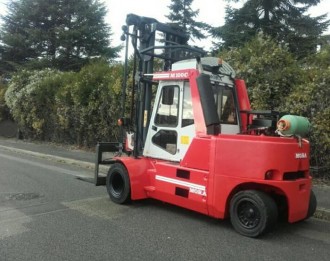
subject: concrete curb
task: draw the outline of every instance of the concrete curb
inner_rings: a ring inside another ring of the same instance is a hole
[[[15,148],[6,146],[0,145],[0,148],[9,151],[21,154],[24,154],[43,159],[45,159],[56,162],[71,165],[77,166],[88,169],[93,171],[89,177],[82,177],[85,178],[93,178],[94,176],[94,171],[95,165],[94,163],[78,160],[61,157],[49,154],[45,154],[32,151]],[[318,207],[313,217],[316,218],[324,220],[330,221],[330,210],[320,207]],[[101,165],[99,167],[100,174],[106,175],[109,169],[109,166]]]
[[[83,161],[57,156],[49,154],[45,154],[32,151],[15,148],[6,146],[0,145],[0,149],[1,148],[8,151],[15,152],[15,153],[29,155],[38,158],[45,159],[56,162],[61,163],[77,166],[92,170],[94,171],[95,168],[95,164],[90,162]],[[109,167],[103,165],[99,165],[99,170],[101,174],[106,174],[108,171]],[[91,174],[91,178],[94,174],[94,172]]]
[[[323,208],[317,208],[316,212],[315,212],[313,217],[316,218],[325,220],[330,221],[330,210]]]

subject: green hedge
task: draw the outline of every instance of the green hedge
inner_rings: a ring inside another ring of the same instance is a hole
[[[233,68],[237,69],[238,77],[242,78],[246,81],[250,98],[254,109],[266,109],[277,110],[308,117],[312,124],[312,129],[309,138],[311,145],[311,163],[314,175],[330,178],[330,126],[329,122],[330,118],[330,48],[326,48],[317,54],[304,61],[299,61],[295,60],[285,47],[281,47],[270,39],[259,36],[241,48],[225,51],[220,54],[221,58],[229,62]]]
[[[228,51],[224,51],[220,55],[223,59],[230,63],[232,67],[236,70],[237,77],[244,79],[246,82],[252,106],[254,109],[275,110],[283,110],[284,99],[293,90],[294,86],[302,82],[302,72],[297,62],[286,48],[282,48],[276,43],[269,38],[265,38],[258,36],[241,48],[234,48]]]
[[[309,58],[306,62],[302,64],[302,70],[304,74],[303,83],[297,85],[286,99],[285,108],[292,113],[306,116],[310,119],[312,126],[312,130],[309,137],[312,147],[312,159],[311,163],[313,167],[312,169],[315,175],[330,178],[330,48],[328,47],[317,54]]]
[[[79,73],[67,72],[65,73],[47,69],[40,71],[28,71],[24,70],[13,76],[5,96],[6,103],[10,109],[12,116],[18,124],[24,138],[70,143],[86,146],[94,146],[97,141],[102,140],[117,140],[118,130],[116,126],[120,106],[122,65],[116,64],[110,66],[103,62],[97,62],[84,67]]]
[[[5,94],[7,89],[6,85],[5,85],[0,76],[0,122],[8,118],[8,108],[5,101]]]

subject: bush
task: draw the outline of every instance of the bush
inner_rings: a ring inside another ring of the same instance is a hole
[[[307,117],[311,121],[312,129],[309,138],[311,145],[311,164],[314,171],[314,175],[330,178],[330,127],[329,123],[330,115],[330,47],[323,49],[323,51],[301,62],[296,61],[285,48],[281,48],[270,39],[258,36],[243,47],[239,49],[233,49],[222,52],[221,57],[230,63],[236,69],[237,75],[246,81],[253,109],[266,109],[277,110]]]
[[[304,83],[296,86],[292,92],[287,98],[285,104],[286,109],[292,113],[302,115],[310,119],[312,126],[312,130],[309,138],[311,142],[312,150],[311,164],[316,175],[330,178],[330,127],[329,123],[330,115],[330,50],[328,47],[316,55],[309,58],[306,64],[304,64]]]
[[[116,64],[110,66],[104,62],[96,62],[86,66],[79,73],[69,72],[65,73],[47,69],[40,71],[28,71],[24,70],[13,76],[5,95],[5,99],[8,106],[23,135],[24,138],[36,139],[74,144],[86,146],[94,146],[97,141],[101,141],[117,140],[118,136],[117,119],[120,115],[120,108],[122,65]]]
[[[118,139],[118,133],[117,120],[120,115],[121,81],[122,71],[122,65],[113,65],[109,67],[106,63],[98,62],[84,67],[79,73],[70,75],[72,78],[66,82],[56,95],[55,99],[56,103],[56,110],[57,120],[59,127],[62,131],[63,136],[67,140],[74,141],[75,144],[86,146],[94,146],[97,141],[112,140],[114,141]]]
[[[255,109],[259,109],[282,110],[283,100],[291,91],[295,85],[301,81],[301,77],[300,76],[302,72],[297,63],[290,53],[284,48],[282,48],[269,38],[258,36],[251,41],[247,43],[243,48],[235,48],[228,51],[225,51],[220,54],[223,59],[230,63],[233,68],[235,68],[238,77],[244,79],[247,85],[252,107]]]
[[[54,129],[54,96],[61,83],[61,72],[46,69],[41,71],[23,71],[13,76],[5,96],[6,102],[14,118],[25,137],[36,139],[51,140],[50,130]]]
[[[5,93],[7,89],[7,87],[3,82],[0,76],[0,122],[8,118],[9,116],[9,110],[6,104],[5,99]]]

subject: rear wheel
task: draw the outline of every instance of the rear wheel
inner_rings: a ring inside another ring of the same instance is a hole
[[[245,236],[252,237],[256,237],[261,235],[266,232],[273,227],[277,220],[278,215],[278,211],[277,206],[274,200],[268,195],[263,192],[252,190],[248,190],[246,191],[241,191],[234,195],[230,203],[230,219],[233,226],[237,232]]]
[[[308,212],[306,218],[307,219],[314,215],[315,211],[316,211],[317,203],[316,197],[314,192],[311,190],[310,194],[310,198]]]
[[[108,173],[106,180],[106,184],[107,190],[111,200],[116,203],[121,204],[127,203],[130,199],[130,182],[129,178],[128,173],[124,165],[120,163],[114,163],[116,164],[112,165]]]

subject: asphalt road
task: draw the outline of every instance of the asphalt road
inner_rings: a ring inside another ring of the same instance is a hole
[[[14,153],[0,149],[0,261],[23,260],[47,261],[58,260],[206,260],[309,260],[329,260],[330,252],[330,222],[314,219],[292,225],[281,223],[270,233],[259,239],[252,239],[241,236],[232,229],[229,221],[220,221],[163,203],[150,200],[137,201],[127,206],[117,205],[109,200],[104,187],[96,187],[90,183],[79,180],[75,176],[91,174],[88,170]]]

